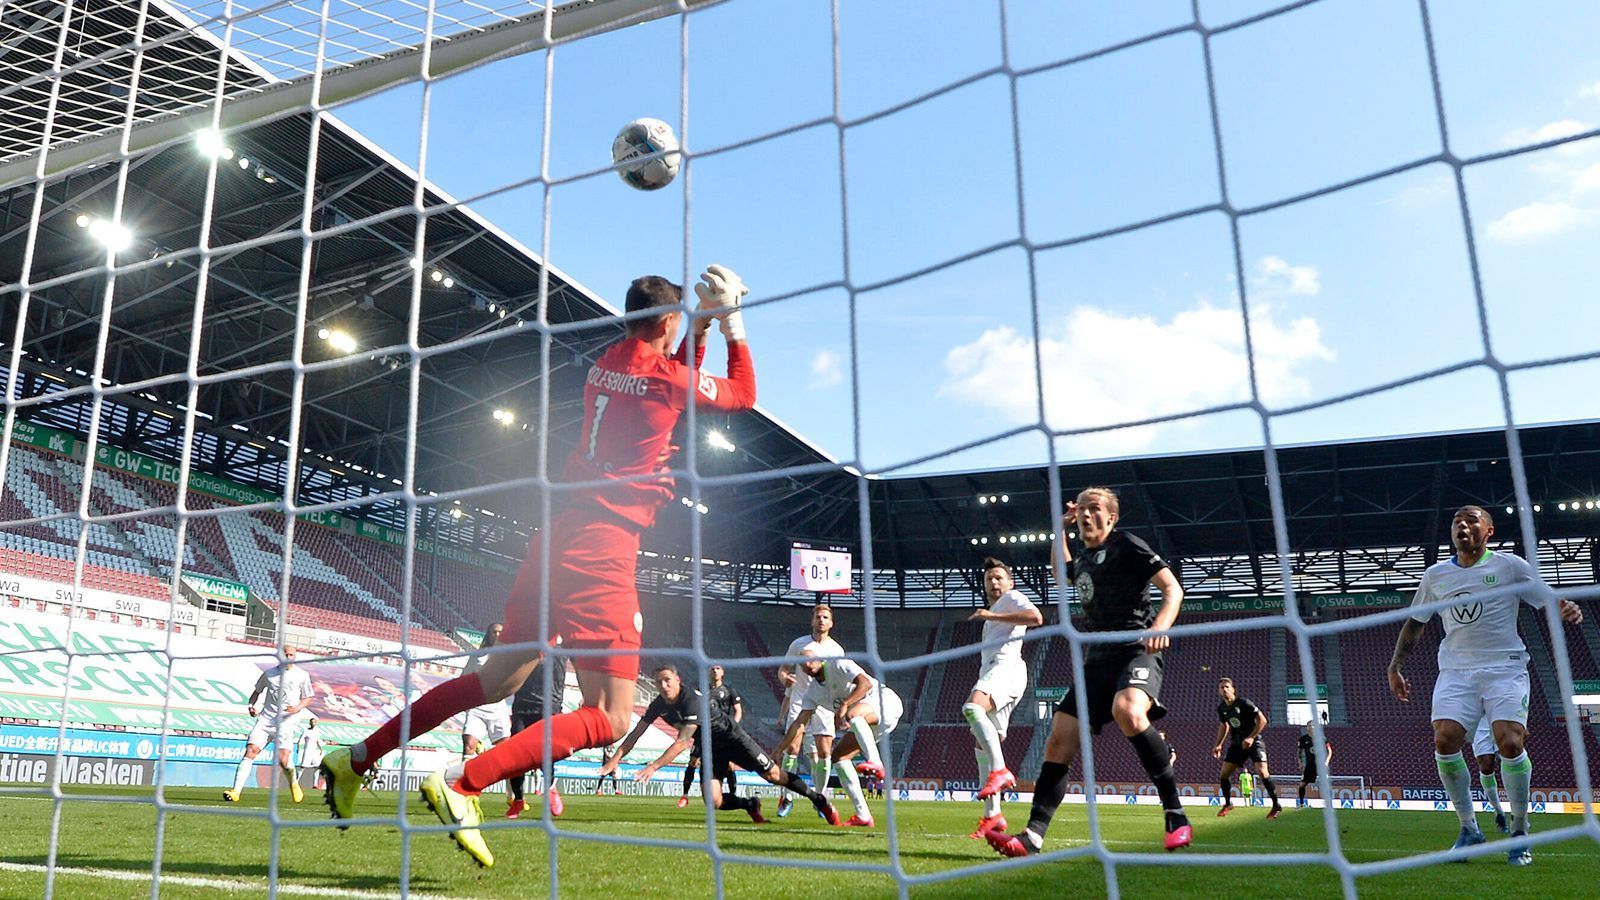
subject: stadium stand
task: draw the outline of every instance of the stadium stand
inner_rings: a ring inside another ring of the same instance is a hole
[[[288,617],[291,623],[390,641],[399,641],[402,599],[399,557],[386,544],[301,522],[296,527]],[[6,571],[54,582],[71,583],[80,524],[72,515],[83,492],[83,469],[79,462],[13,445],[5,475],[6,489],[0,496],[0,522],[46,521],[0,527],[0,564]],[[227,503],[191,491],[185,501],[191,510],[217,513],[189,517],[182,570],[246,583],[254,595],[275,610],[281,607],[284,516],[272,511],[233,512]],[[176,543],[175,514],[158,512],[88,526],[83,586],[152,600],[169,598]],[[118,515],[175,506],[179,497],[173,485],[97,466],[89,490],[89,515]],[[435,649],[457,649],[458,645],[441,631],[446,628],[483,622],[463,616],[419,582],[413,596],[417,625],[412,628],[412,642]],[[479,596],[503,597],[510,578],[498,572],[462,573],[475,567],[453,561],[439,568],[451,582],[466,585]]]
[[[305,522],[296,523],[288,609],[281,603],[285,518],[273,510],[241,511],[211,496],[191,492],[183,570],[242,582],[291,625],[400,643],[405,570],[401,551],[392,545]],[[1265,738],[1276,771],[1288,776],[1299,772],[1294,747],[1300,729],[1280,723],[1286,685],[1304,680],[1293,641],[1263,629],[1181,637],[1167,655],[1163,700],[1172,713],[1160,723],[1179,755],[1180,781],[1214,782],[1215,683],[1228,674],[1274,718]],[[1399,704],[1389,695],[1385,673],[1397,625],[1388,623],[1317,638],[1315,680],[1338,698],[1328,733],[1336,748],[1335,772],[1401,783],[1432,781],[1427,702]],[[97,466],[88,495],[90,515],[138,515],[88,526],[83,585],[136,597],[167,599],[176,542],[175,514],[151,511],[177,504],[177,491],[169,484]],[[82,467],[66,458],[14,445],[0,498],[0,521],[39,521],[0,528],[0,570],[51,581],[71,582],[80,526],[73,513],[83,488]],[[907,777],[976,778],[969,737],[958,713],[980,662],[968,655],[942,665],[896,671],[889,679],[907,701],[907,717],[897,734]],[[443,632],[459,626],[483,627],[498,618],[513,576],[510,563],[493,568],[420,553],[413,560],[411,644],[423,649],[454,650],[460,646]],[[778,654],[806,628],[810,606],[713,602],[706,609],[705,649],[712,657],[733,660]],[[1538,665],[1551,643],[1541,618],[1527,610],[1521,623],[1534,657],[1529,743],[1540,784],[1568,784],[1574,777],[1552,668]],[[969,609],[956,607],[921,611],[879,611],[878,633],[882,655],[893,660],[968,645],[979,640],[980,625],[966,620]],[[747,700],[747,723],[765,744],[776,741],[779,686],[774,666],[729,668],[728,680]],[[646,597],[646,647],[692,645],[685,597]],[[1040,687],[1066,687],[1072,680],[1070,646],[1055,637],[1024,645]],[[1018,710],[1006,743],[1007,758],[1035,765],[1044,730],[1030,699]],[[1600,679],[1600,633],[1593,621],[1566,635],[1575,679]],[[1143,771],[1122,741],[1096,743],[1098,776],[1107,782],[1143,783]],[[849,650],[865,643],[859,609],[839,606],[836,636]],[[1435,669],[1421,659],[1407,670],[1415,697],[1428,697]],[[1229,614],[1188,614],[1183,624],[1229,621]],[[1581,732],[1592,752],[1600,752],[1595,729],[1585,723]],[[1326,611],[1324,622],[1362,616],[1358,610]],[[1424,644],[1435,647],[1439,628],[1434,624]]]

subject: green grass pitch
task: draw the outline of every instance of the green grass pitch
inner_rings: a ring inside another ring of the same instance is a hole
[[[960,869],[962,878],[912,888],[915,897],[1105,896],[1107,889],[1104,867],[1094,859],[1003,866],[984,843],[966,838],[977,817],[977,804],[923,802],[897,804],[900,860],[911,876]],[[271,828],[263,818],[268,792],[252,789],[239,807],[222,804],[217,789],[176,789],[166,795],[173,808],[164,827],[161,898],[261,896],[267,883]],[[326,820],[317,795],[284,809],[278,870],[281,896],[393,896],[397,894],[405,840],[394,825],[366,825],[344,832],[306,825]],[[149,897],[156,811],[149,803],[100,802],[72,797],[62,806],[55,898]],[[1594,896],[1600,847],[1582,838],[1536,848],[1533,867],[1509,867],[1501,854],[1360,879],[1356,885],[1363,896]],[[410,883],[413,894],[473,898],[546,896],[549,836],[532,822],[486,832],[498,864],[481,871],[442,832],[411,834]],[[620,845],[564,836],[557,843],[561,897],[703,897],[713,895],[713,864],[702,851]],[[1119,883],[1124,897],[1210,897],[1233,893],[1304,898],[1340,896],[1340,881],[1327,866],[1262,864],[1246,868],[1119,865]],[[885,865],[889,859],[882,800],[873,802],[880,826],[876,830],[828,829],[802,802],[789,818],[755,827],[743,813],[719,813],[718,838],[724,851],[738,855]],[[1287,810],[1280,820],[1268,822],[1260,808],[1242,808],[1221,821],[1207,808],[1195,808],[1193,855],[1222,852],[1317,853],[1326,849],[1322,812]],[[573,793],[559,827],[573,832],[702,841],[706,830],[698,803],[679,811],[670,799],[601,797]],[[1455,838],[1455,819],[1447,812],[1341,811],[1340,837],[1352,861],[1367,862],[1441,849]],[[0,796],[0,897],[43,897],[52,804],[47,798]],[[829,872],[729,862],[722,869],[729,897],[893,897],[898,892],[890,875],[873,872]],[[1159,856],[1160,816],[1153,807],[1105,806],[1100,820],[1112,851]],[[1051,831],[1052,849],[1087,843],[1086,807],[1064,805]],[[363,796],[361,815],[393,814],[394,795]],[[1548,831],[1582,821],[1578,816],[1540,815],[1534,827]],[[437,824],[413,796],[407,808],[415,824]],[[491,795],[483,804],[492,821],[502,822],[503,799]],[[1024,804],[1010,804],[1007,811],[1018,828],[1028,815]],[[95,797],[148,798],[148,792],[105,793]],[[1494,844],[1492,822],[1480,816]]]

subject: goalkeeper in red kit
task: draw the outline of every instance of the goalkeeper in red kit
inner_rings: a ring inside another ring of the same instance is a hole
[[[590,485],[556,494],[549,526],[532,542],[506,603],[501,644],[528,646],[491,655],[479,670],[444,683],[412,702],[405,734],[398,714],[363,741],[328,754],[322,768],[327,778],[326,801],[335,818],[350,818],[363,776],[407,738],[424,734],[460,712],[512,695],[537,665],[544,547],[548,543],[549,639],[560,637],[563,649],[617,650],[616,654],[572,657],[583,700],[578,710],[549,717],[549,758],[563,760],[579,749],[607,746],[627,731],[632,715],[643,625],[634,577],[641,533],[652,526],[659,508],[673,499],[675,485],[667,466],[673,429],[689,404],[716,411],[748,410],[756,403],[756,382],[739,306],[748,289],[731,269],[712,264],[694,287],[700,301],[695,317],[694,361],[689,361],[689,340],[670,353],[683,324],[682,288],[659,275],[636,278],[626,294],[626,337],[609,347],[587,372],[580,440],[567,462],[562,480]],[[547,728],[541,721],[466,762],[428,776],[422,786],[423,799],[446,825],[458,826],[451,835],[483,867],[494,862],[480,832],[479,792],[500,781],[543,765]],[[729,350],[726,379],[698,371],[711,321],[718,320]]]

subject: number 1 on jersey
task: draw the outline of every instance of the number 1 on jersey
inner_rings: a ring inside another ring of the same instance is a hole
[[[592,460],[596,454],[598,437],[602,418],[609,402],[609,395],[600,392],[595,398],[595,409],[589,436],[586,457]]]

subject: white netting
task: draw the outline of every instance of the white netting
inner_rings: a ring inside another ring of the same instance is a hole
[[[25,110],[0,151],[0,181],[28,220],[15,283],[5,293],[17,316],[8,362],[6,433],[47,405],[85,404],[84,476],[71,510],[15,517],[8,527],[77,523],[70,582],[84,588],[99,528],[116,529],[142,514],[108,511],[90,491],[109,406],[158,389],[180,389],[175,501],[143,511],[171,515],[168,574],[192,562],[200,528],[224,516],[188,492],[203,427],[203,393],[279,376],[290,407],[282,432],[284,498],[248,499],[244,511],[282,512],[282,563],[260,590],[289,597],[299,517],[387,505],[399,515],[398,649],[347,653],[344,658],[398,657],[410,668],[448,653],[415,644],[413,622],[448,630],[450,610],[425,608],[418,541],[439,536],[438,508],[502,490],[538,488],[545,502],[534,522],[549,523],[552,476],[560,467],[543,440],[566,398],[550,396],[550,379],[538,378],[540,450],[526,477],[435,494],[416,474],[428,368],[447,355],[486,347],[509,331],[538,336],[544,375],[555,366],[554,341],[595,325],[556,319],[551,271],[540,267],[537,288],[516,301],[514,316],[433,344],[422,339],[424,287],[446,253],[429,229],[460,206],[427,189],[430,107],[442,78],[514,54],[545,50],[539,172],[472,197],[483,202],[527,188],[542,193],[540,259],[552,259],[552,189],[608,174],[602,165],[555,178],[548,159],[552,131],[561,127],[554,77],[561,44],[603,28],[675,14],[680,24],[678,131],[685,144],[682,280],[688,284],[695,164],[820,127],[836,131],[843,219],[842,278],[750,301],[752,311],[824,290],[844,290],[849,311],[854,448],[861,439],[860,297],[1010,249],[1025,255],[1036,397],[1047,396],[1036,257],[1041,253],[1108,239],[1199,216],[1220,214],[1228,219],[1249,386],[1249,399],[1093,428],[1054,428],[1040,399],[1033,422],[948,449],[905,448],[905,460],[882,466],[824,463],[710,476],[695,440],[674,463],[682,496],[843,470],[856,479],[866,652],[856,658],[889,680],[978,651],[973,645],[901,657],[882,654],[870,477],[900,471],[1020,435],[1040,435],[1050,444],[1049,506],[1059,510],[1067,490],[1056,464],[1056,440],[1237,411],[1259,419],[1278,568],[1287,594],[1283,617],[1177,626],[1175,637],[1285,628],[1311,692],[1316,692],[1313,638],[1403,621],[1408,610],[1308,623],[1295,603],[1289,519],[1273,430],[1274,420],[1468,370],[1487,370],[1496,381],[1518,510],[1533,510],[1511,400],[1512,374],[1600,358],[1596,351],[1509,364],[1494,354],[1465,176],[1472,167],[1596,138],[1600,130],[1581,129],[1494,152],[1459,157],[1452,149],[1427,2],[1418,3],[1438,136],[1435,149],[1397,165],[1268,201],[1239,206],[1230,197],[1224,123],[1212,53],[1215,39],[1291,15],[1317,0],[1292,3],[1220,25],[1209,25],[1196,1],[1189,22],[1041,64],[1016,66],[1006,43],[1008,4],[1000,3],[1002,64],[861,116],[844,115],[840,8],[832,7],[832,107],[825,115],[715,147],[698,146],[689,112],[692,8],[726,5],[613,0],[542,10],[531,4],[397,3],[187,4],[188,24],[159,4],[13,4],[6,16],[24,60],[5,60],[0,98]],[[1448,167],[1462,230],[1481,346],[1474,358],[1311,403],[1275,406],[1263,400],[1239,222],[1434,164]],[[1019,86],[1028,79],[1187,34],[1201,43],[1219,199],[1047,242],[1027,240]],[[851,272],[849,134],[996,76],[1006,81],[1016,176],[1017,236],[906,271],[864,280]],[[72,179],[113,167],[111,196],[83,226],[116,237],[131,172],[204,126],[224,134],[293,121],[303,129],[304,152],[253,170],[260,181],[294,188],[268,228],[240,236],[211,227],[231,211],[216,207],[219,179],[233,156],[211,158],[193,245],[141,244],[136,263],[111,248],[78,268],[36,279],[34,266],[86,195]],[[384,491],[305,499],[299,477],[315,463],[337,464],[302,423],[312,380],[376,361],[409,374],[397,426],[405,446],[405,464]],[[324,215],[331,192],[317,175],[329,112],[338,104],[405,83],[421,85],[419,156],[409,198],[361,217]],[[314,259],[320,239],[392,221],[415,222],[408,240],[382,248],[401,263],[377,282],[411,285],[403,340],[344,357],[306,353],[321,325],[312,305]],[[281,357],[212,354],[205,341],[216,286],[229,284],[224,264],[243,251],[269,245],[291,246],[295,287],[272,300],[293,316],[292,350]],[[184,359],[133,383],[114,383],[109,355],[119,283],[178,263],[195,272]],[[871,872],[891,876],[899,890],[974,875],[971,867],[911,872],[902,859],[895,792],[887,791],[883,823],[889,862],[847,863],[731,852],[720,846],[712,810],[702,840],[572,833],[548,817],[526,824],[549,831],[551,897],[563,884],[557,838],[701,851],[708,855],[718,896],[729,864]],[[1356,878],[1435,863],[1439,853],[1362,863],[1346,855],[1333,803],[1325,809],[1326,852],[1158,856],[1114,850],[1102,838],[1095,803],[1088,804],[1089,844],[1045,853],[1032,862],[1085,858],[1103,863],[1109,895],[1118,896],[1118,872],[1126,865],[1326,865],[1339,874],[1346,896],[1355,896]],[[23,384],[44,360],[23,353],[35,331],[61,328],[30,310],[38,294],[90,283],[85,307],[97,323],[91,360],[68,387],[28,393]],[[1580,797],[1593,796],[1564,630],[1550,608],[1545,613]],[[4,788],[4,794],[48,797],[53,805],[44,889],[56,890],[58,833],[68,797],[58,777],[45,789]],[[692,603],[688,646],[648,650],[693,659],[702,693],[709,661],[705,607]],[[405,846],[398,888],[411,888],[411,841],[440,839],[440,828],[407,820],[403,809],[367,822],[399,826]],[[211,658],[182,651],[177,619],[164,612],[166,643],[144,652],[173,674],[185,660]],[[165,824],[173,803],[158,799],[105,798],[156,806],[152,896],[161,888]],[[1085,644],[1129,637],[1084,633],[1065,623],[1035,632],[1032,638],[1066,637],[1078,672]],[[689,517],[689,580],[696,596],[708,576],[699,517]],[[76,669],[119,654],[80,647],[75,614],[66,620],[65,658]],[[1534,834],[1534,845],[1600,834],[1594,813],[1586,805],[1581,825]],[[294,822],[269,810],[272,838],[266,884],[280,888],[279,843]],[[1532,515],[1517,515],[1522,543],[1537,566],[1540,543]],[[66,758],[69,715],[57,717],[56,771]],[[776,666],[782,658],[716,659],[734,669]],[[1086,781],[1094,782],[1094,743],[1085,736],[1081,760]],[[161,708],[162,736],[176,729],[170,692]],[[12,441],[0,446],[0,467],[11,472]],[[1574,600],[1600,595],[1590,586],[1565,591]],[[885,765],[898,770],[892,746],[884,746]],[[170,577],[173,610],[182,591]],[[685,414],[692,435],[701,413]],[[282,653],[286,626],[272,640]]]

